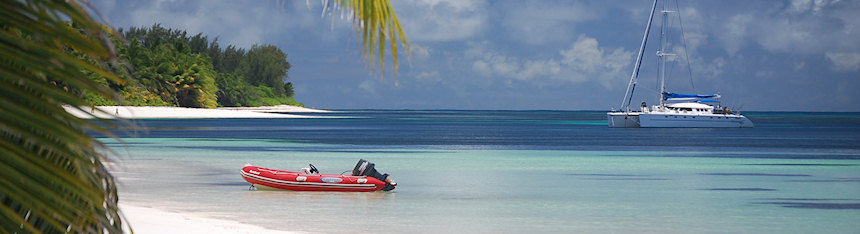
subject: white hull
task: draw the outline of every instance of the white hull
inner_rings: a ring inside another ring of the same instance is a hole
[[[640,127],[640,123],[639,116],[641,112],[607,112],[607,118],[609,127],[614,128],[636,128]]]
[[[639,127],[646,128],[670,128],[674,127],[681,128],[750,128],[754,127],[753,123],[748,119],[742,115],[724,114],[689,114],[667,113],[641,113],[639,116]]]

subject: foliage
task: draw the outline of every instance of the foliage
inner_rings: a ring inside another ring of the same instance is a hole
[[[292,82],[288,82],[284,84],[285,96],[289,97],[293,97],[295,93],[295,92],[293,88]]]
[[[234,72],[232,73],[219,73],[219,75],[216,79],[216,83],[219,88],[217,95],[219,103],[223,106],[253,106],[253,103],[260,103],[260,98],[256,88],[243,81],[242,77],[238,73]]]
[[[166,29],[155,23],[151,28],[132,28],[122,33],[130,43],[119,50],[121,56],[128,59],[135,69],[133,85],[138,92],[122,92],[126,94],[136,95],[150,93],[160,97],[161,102],[176,106],[212,108],[218,106],[250,106],[287,104],[293,93],[284,82],[290,65],[284,52],[272,45],[254,45],[249,51],[229,45],[222,50],[216,39],[209,43],[208,37],[198,34],[190,37],[184,30]],[[264,87],[273,92],[260,92],[260,87]],[[126,99],[135,100],[136,96],[126,96]],[[148,98],[141,103],[151,103]],[[125,90],[129,87],[118,87],[118,89]]]
[[[276,91],[272,87],[262,86],[256,86],[256,92],[260,94],[259,99],[251,100],[250,101],[251,106],[269,106],[286,104],[287,105],[300,106],[304,106],[303,104],[299,103],[292,97],[288,97],[280,95],[275,94]]]
[[[133,76],[150,91],[161,96],[161,99],[174,105],[186,107],[194,107],[213,108],[217,106],[215,95],[217,88],[215,84],[215,74],[207,55],[183,53],[176,50],[173,44],[159,44],[152,50],[141,48],[134,48],[139,45],[132,44],[130,51],[134,51],[135,57],[133,64],[136,69]]]
[[[112,126],[110,122],[91,122],[74,117],[64,110],[63,105],[76,107],[86,105],[81,95],[96,95],[107,101],[120,101],[119,96],[107,86],[87,77],[96,74],[112,83],[125,84],[124,80],[111,71],[119,65],[93,61],[116,61],[112,43],[107,37],[112,31],[103,29],[76,1],[31,0],[27,1],[0,1],[0,114],[0,227],[4,232],[19,233],[86,233],[121,232],[122,220],[117,207],[116,183],[102,162],[108,159],[95,149],[104,147],[83,130],[88,129],[107,133],[105,126]],[[68,24],[67,20],[72,20],[74,28]]]
[[[254,45],[244,56],[241,62],[241,70],[244,75],[246,81],[252,85],[266,85],[274,90],[273,95],[279,96],[285,94],[284,84],[284,80],[287,76],[287,70],[291,67],[290,63],[286,60],[287,55],[278,48],[271,45],[262,46]]]

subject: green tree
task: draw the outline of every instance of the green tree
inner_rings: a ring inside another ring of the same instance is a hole
[[[194,54],[190,52],[190,47],[183,42],[167,42],[170,40],[160,37],[154,37],[165,43],[157,44],[150,44],[153,48],[147,48],[145,43],[139,43],[135,38],[129,47],[131,64],[138,69],[133,73],[140,83],[149,90],[161,96],[162,100],[177,106],[212,108],[217,107],[216,95],[217,89],[215,82],[215,73],[209,58],[204,54]],[[178,50],[176,46],[187,49],[184,51]]]
[[[257,86],[261,85],[265,85],[272,88],[276,95],[284,95],[285,91],[284,86],[284,79],[286,79],[288,70],[291,66],[286,59],[288,55],[275,46],[271,45],[254,45],[244,56],[241,63],[241,70],[244,75],[246,80],[249,84]]]
[[[285,94],[287,97],[293,97],[295,93],[293,87],[292,82],[286,82],[288,83],[284,84]]]
[[[225,48],[222,53],[217,45],[218,44],[213,44],[210,48],[208,55],[213,59],[213,64],[217,72],[224,73],[230,73],[238,70],[245,54],[244,49],[240,48],[230,45]]]
[[[105,132],[111,122],[91,122],[74,117],[64,110],[63,105],[75,107],[87,105],[81,96],[69,91],[76,90],[80,93],[91,93],[119,102],[119,96],[105,85],[88,78],[87,72],[95,73],[115,83],[125,83],[122,79],[108,69],[106,64],[93,65],[92,61],[116,61],[112,43],[107,36],[113,31],[103,29],[76,1],[31,0],[27,1],[0,1],[0,104],[0,228],[10,233],[86,233],[121,232],[122,220],[117,207],[116,183],[102,162],[108,158],[95,149],[104,147],[83,130],[88,129]],[[72,20],[74,27],[70,27],[66,20]]]
[[[240,75],[236,73],[220,73],[216,79],[216,83],[218,87],[217,98],[218,101],[221,106],[250,106],[251,103],[260,103],[259,97],[256,88],[244,82]]]

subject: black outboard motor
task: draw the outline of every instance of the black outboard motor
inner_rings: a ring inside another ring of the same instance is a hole
[[[394,189],[396,184],[392,184],[388,179],[389,174],[382,174],[378,172],[375,168],[375,164],[370,162],[363,159],[360,159],[355,167],[352,172],[352,176],[367,176],[375,178],[386,183],[386,186],[381,190],[385,191],[389,191]]]

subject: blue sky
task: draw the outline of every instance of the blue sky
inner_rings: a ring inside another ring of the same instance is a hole
[[[384,77],[369,68],[363,58],[350,21],[322,14],[322,6],[318,0],[305,1],[115,0],[91,0],[93,4],[114,27],[148,27],[156,23],[218,38],[223,47],[229,44],[247,48],[254,44],[273,44],[285,51],[291,64],[288,80],[294,83],[297,99],[310,107],[330,109],[509,109],[606,110],[619,107],[631,73],[651,4],[647,0],[587,1],[530,1],[440,0],[392,1],[411,44],[411,58],[401,54],[401,66],[396,76],[388,66]],[[687,70],[685,57],[672,64],[669,89],[680,92],[721,93],[725,105],[756,111],[860,111],[860,13],[860,0],[727,0],[723,1],[683,1],[679,3],[691,70]],[[646,49],[635,102],[657,102],[655,46]],[[669,45],[675,53],[684,54],[684,48],[679,38]]]

